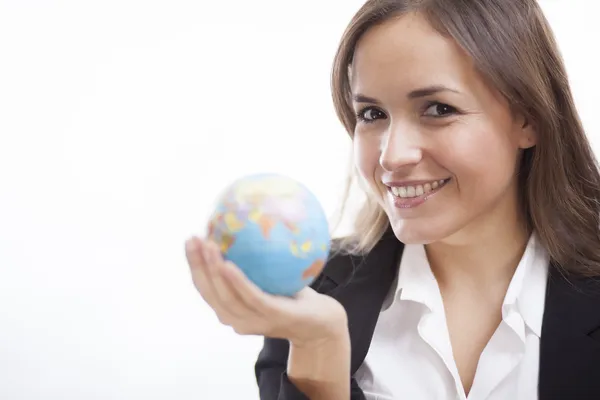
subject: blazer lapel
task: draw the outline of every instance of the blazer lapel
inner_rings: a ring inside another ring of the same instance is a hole
[[[551,265],[548,284],[540,345],[539,400],[588,399],[600,399],[600,279],[587,278],[571,279],[567,280],[559,271],[557,267]]]
[[[350,264],[347,257],[336,257],[331,259],[331,263],[327,268],[326,275],[335,282],[337,286],[330,294],[344,306],[347,312],[352,351],[351,360],[351,371],[353,376],[363,362],[368,351],[383,302],[390,289],[396,275],[403,247],[389,228],[376,246],[365,256],[350,256]]]

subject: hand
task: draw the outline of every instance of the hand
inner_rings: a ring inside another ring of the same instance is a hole
[[[250,281],[236,265],[223,259],[215,243],[198,239],[194,237],[186,242],[186,254],[192,275],[193,283],[203,298],[215,312],[220,322],[233,328],[236,333],[244,335],[259,335],[275,338],[286,339],[296,346],[302,346],[316,344],[347,336],[347,318],[344,308],[333,298],[320,294],[308,287],[303,289],[292,298],[271,295],[263,291]]]

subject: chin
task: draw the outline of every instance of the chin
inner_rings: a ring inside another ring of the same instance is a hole
[[[441,241],[450,236],[454,233],[452,229],[445,228],[433,223],[424,223],[418,219],[410,220],[397,220],[390,219],[392,229],[397,239],[404,244],[420,244],[425,245],[436,242]]]

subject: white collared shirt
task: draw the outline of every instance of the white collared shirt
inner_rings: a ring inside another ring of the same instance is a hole
[[[407,399],[430,400],[536,400],[539,365],[539,349],[549,260],[546,252],[532,234],[508,288],[502,307],[502,321],[481,354],[471,389],[467,398],[453,356],[440,290],[432,272],[423,245],[406,245],[403,253],[397,280],[383,306],[366,359],[355,375],[368,400],[402,400]]]

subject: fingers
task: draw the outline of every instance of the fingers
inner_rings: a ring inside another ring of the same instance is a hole
[[[242,272],[235,266],[224,261],[216,245],[211,242],[202,241],[196,238],[191,238],[186,245],[186,254],[191,271],[194,284],[205,301],[215,312],[221,323],[232,326],[238,324],[243,320],[256,319],[256,306],[240,297],[237,284],[232,284],[227,276],[227,270],[232,269],[246,279]],[[239,280],[243,284],[250,283]]]
[[[238,318],[244,317],[248,313],[248,309],[231,284],[228,283],[225,274],[225,262],[215,244],[210,242],[204,244],[204,255],[208,269],[208,279],[211,281],[213,290],[211,301],[211,305],[219,309],[222,313],[227,314],[233,317]]]
[[[244,273],[236,266],[230,262],[224,262],[223,275],[225,279],[237,296],[248,308],[252,308],[257,314],[267,315],[274,310],[273,306],[275,302],[273,296],[268,294],[263,291],[246,277]]]
[[[242,271],[237,266],[230,262],[224,262],[222,268],[223,279],[225,284],[232,292],[237,300],[240,308],[244,310],[244,314],[230,325],[236,333],[244,335],[260,335],[269,336],[271,331],[274,326],[273,322],[278,319],[277,314],[273,306],[275,298],[259,289],[254,283],[250,281]]]
[[[195,237],[190,239],[186,243],[186,248],[185,250],[187,261],[189,265],[193,282],[196,287],[205,301],[209,298],[214,297],[214,290],[208,278],[207,272],[207,266],[203,255],[202,242]]]
[[[215,281],[214,277],[217,267],[211,257],[214,257],[207,247],[207,243],[203,242],[195,237],[186,242],[186,255],[191,272],[193,282],[204,301],[215,311],[219,319],[222,323],[226,323],[233,318],[230,311],[224,308],[219,300],[219,293],[220,287],[215,285]]]

